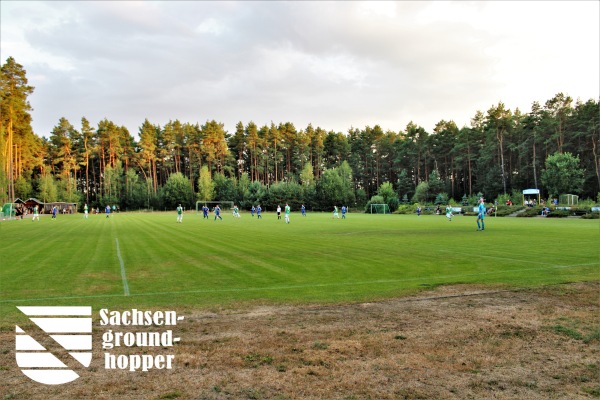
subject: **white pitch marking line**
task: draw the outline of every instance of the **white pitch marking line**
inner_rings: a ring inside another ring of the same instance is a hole
[[[117,255],[120,263],[120,267],[123,286],[124,290],[124,295],[129,297],[130,293],[127,280],[126,275],[125,267],[123,259],[121,255],[118,238],[116,238],[116,243]]]

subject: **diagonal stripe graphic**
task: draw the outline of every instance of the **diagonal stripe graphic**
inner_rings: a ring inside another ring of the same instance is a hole
[[[92,333],[92,318],[30,318],[30,320],[40,327],[43,330],[48,333]]]
[[[67,350],[74,351],[88,350],[92,350],[92,335],[50,335],[50,337]]]
[[[91,351],[86,354],[82,352],[70,353],[69,350],[78,350],[91,349],[92,331],[92,318],[29,318],[34,324],[23,328],[16,326],[16,351],[17,363],[21,368],[50,367],[62,368],[53,372],[65,372],[68,376],[76,378],[80,375],[72,371],[78,371],[90,365],[91,359]],[[43,329],[49,328],[60,333],[71,333],[63,326],[57,326],[56,321],[60,324],[66,320],[81,320],[68,325],[89,334],[81,335],[51,335]],[[66,375],[56,374],[50,374],[43,382],[37,379],[33,379],[43,383],[51,383],[52,379],[64,380]],[[36,344],[45,348],[46,352],[32,352],[20,346],[28,346]],[[38,364],[32,365],[31,357],[40,359]],[[44,310],[44,315],[50,315],[50,309]],[[40,377],[40,373],[34,373],[33,376]],[[43,372],[48,372],[53,370],[44,370]],[[68,344],[69,348],[62,347]],[[30,376],[22,369],[25,375]],[[59,362],[60,366],[55,362]]]
[[[16,335],[16,351],[45,351],[46,349],[34,339],[28,335]]]
[[[83,367],[89,367],[92,357],[92,353],[90,352],[82,353],[70,352],[69,354],[74,358],[81,363]]]
[[[33,352],[27,353],[17,352],[16,357],[17,363],[20,368],[65,368],[68,366],[61,362],[57,357],[50,353],[44,352]]]
[[[17,308],[27,316],[91,316],[92,312],[92,306],[64,306],[66,307],[58,306],[18,306]]]

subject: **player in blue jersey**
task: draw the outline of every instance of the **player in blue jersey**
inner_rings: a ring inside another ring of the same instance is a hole
[[[202,207],[203,215],[203,220],[204,218],[209,219],[208,213],[209,215],[209,209],[207,205],[205,205]]]
[[[341,210],[342,214],[342,219],[345,219],[346,217],[346,212],[347,210],[345,206],[342,206]]]
[[[302,203],[301,209],[301,213],[303,217],[306,217],[306,210],[304,205]]]
[[[483,197],[479,199],[478,211],[477,220],[478,231],[482,231],[485,229],[484,222],[484,218],[486,211],[486,210]],[[481,225],[480,223],[481,220]]]
[[[262,209],[260,205],[258,205],[257,208],[257,219],[262,219],[261,213]]]
[[[251,217],[254,217],[254,214],[256,210],[255,206],[253,205],[251,209]]]
[[[215,222],[216,221],[218,217],[218,219],[222,220],[222,217],[220,215],[221,210],[219,206],[220,205],[217,205],[214,210],[215,217],[214,218]]]

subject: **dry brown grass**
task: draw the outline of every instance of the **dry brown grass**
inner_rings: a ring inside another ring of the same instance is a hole
[[[34,384],[20,372],[14,362],[14,332],[0,332],[0,399],[342,399],[516,399],[589,398],[600,397],[600,286],[597,282],[552,286],[534,290],[497,291],[469,286],[441,287],[418,296],[372,303],[317,306],[259,306],[249,309],[186,312],[186,320],[176,327],[182,342],[176,346],[175,368],[171,371],[131,372],[104,370],[100,342],[101,329],[94,333],[95,359],[77,382],[56,387]],[[168,350],[153,349],[158,354]]]

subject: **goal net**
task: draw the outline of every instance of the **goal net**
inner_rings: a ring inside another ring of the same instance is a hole
[[[373,214],[391,214],[390,209],[388,204],[370,204],[370,213]]]
[[[220,206],[221,210],[232,210],[234,205],[234,201],[197,201],[196,204],[196,214],[201,213],[202,208],[205,204],[209,209],[212,212],[214,208],[218,205]]]
[[[559,204],[569,205],[569,206],[578,204],[578,197],[577,195],[569,194],[563,194],[559,196]]]

